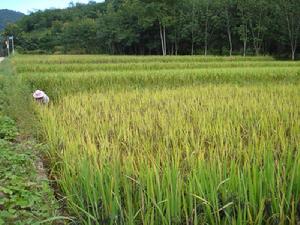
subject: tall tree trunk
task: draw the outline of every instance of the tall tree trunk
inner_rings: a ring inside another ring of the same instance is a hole
[[[300,30],[300,24],[299,19],[300,17],[299,10],[292,8],[296,6],[292,2],[288,2],[282,1],[282,7],[284,10],[285,17],[286,21],[287,28],[291,51],[291,59],[294,60],[295,60],[295,54],[297,49],[298,41]],[[298,4],[296,1],[294,3]],[[292,10],[294,9],[295,11]]]
[[[207,48],[208,43],[207,45],[208,40],[207,42],[207,35],[208,37],[207,31],[208,21],[206,20],[205,34],[205,53],[204,51],[206,57],[207,56],[207,52],[208,46]]]
[[[247,44],[247,38],[248,40],[247,31],[248,33],[247,25],[244,25],[244,32],[243,47],[243,56],[245,57],[246,56]]]
[[[205,56],[207,56],[208,44],[208,15],[209,5],[207,4],[209,4],[207,1],[206,13],[205,28],[205,41],[204,39],[205,43]]]
[[[293,18],[291,18],[292,20],[291,22],[288,13],[287,11],[286,13],[286,17],[287,25],[289,36],[291,51],[292,54],[291,55],[292,60],[295,60],[295,53],[297,48],[297,44],[298,34],[300,27],[300,25],[296,26],[296,28],[294,28],[293,23],[294,23]]]
[[[178,55],[178,42],[176,38],[175,45],[175,55]]]
[[[177,41],[178,43],[177,36],[177,29],[175,32],[175,42],[174,43],[175,55],[177,55],[178,51],[178,45]]]
[[[193,0],[192,13],[192,34],[191,32],[192,38],[191,53],[191,55],[194,55],[194,27],[195,23],[194,25],[195,21],[195,4]]]
[[[161,41],[162,53],[164,56],[164,48],[163,37],[161,24],[159,24],[160,30],[160,37]]]
[[[292,51],[292,59],[294,62],[295,58],[295,51]]]
[[[167,53],[166,37],[166,28],[164,24],[163,27],[163,31],[164,45],[164,55],[168,54]]]
[[[228,30],[228,34],[229,44],[230,49],[229,50],[229,55],[232,56],[233,47],[232,42],[231,32],[229,28]]]
[[[231,57],[232,55],[232,51],[233,47],[232,42],[231,29],[229,17],[228,9],[226,6],[226,18],[227,30],[229,45],[229,53]]]
[[[243,55],[245,58],[246,54],[247,46],[248,34],[247,21],[244,13],[244,9],[243,8],[239,9],[241,10],[242,27],[242,31],[240,35],[242,35],[241,39],[243,42]]]
[[[166,47],[165,40],[166,42],[165,33],[165,26],[162,26],[160,22],[159,27],[160,25],[160,34],[162,49],[162,53],[164,57],[166,54]]]
[[[292,55],[291,55],[293,62],[295,59],[295,54],[297,45],[296,41],[292,47],[291,46]]]

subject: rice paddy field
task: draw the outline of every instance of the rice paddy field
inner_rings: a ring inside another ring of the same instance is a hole
[[[74,224],[123,224],[127,225],[214,224],[300,224],[300,62],[277,61],[269,57],[219,57],[183,56],[173,57],[145,56],[26,56],[18,55],[11,60],[22,82],[29,86],[31,90],[42,89],[50,96],[51,104],[46,107],[34,104],[44,141],[48,144],[48,156],[52,177],[55,178],[64,197],[69,215],[76,218]]]

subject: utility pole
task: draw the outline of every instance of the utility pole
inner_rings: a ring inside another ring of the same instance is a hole
[[[14,37],[13,36],[9,36],[8,39],[8,51],[10,55],[10,45],[11,43],[12,54],[14,54]]]
[[[9,39],[6,40],[7,52],[7,56],[11,55],[10,54],[9,40]]]

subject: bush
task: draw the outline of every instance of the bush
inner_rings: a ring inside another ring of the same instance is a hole
[[[10,141],[16,140],[15,139],[18,134],[18,133],[15,122],[10,118],[6,116],[2,116],[1,118],[0,116],[0,139],[2,139]]]

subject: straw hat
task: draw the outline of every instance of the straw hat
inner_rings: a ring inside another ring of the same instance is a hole
[[[40,90],[36,90],[33,94],[33,97],[36,99],[42,98],[46,95],[45,94],[44,92]]]

